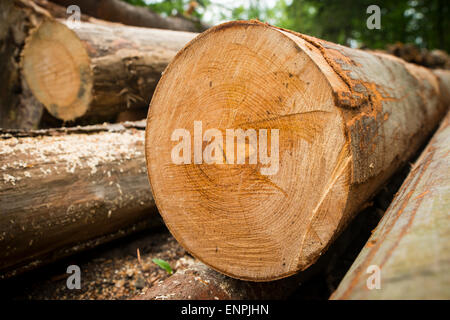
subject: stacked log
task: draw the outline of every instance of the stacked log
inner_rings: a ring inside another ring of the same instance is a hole
[[[154,204],[146,174],[144,151],[144,122],[104,125],[31,131],[11,130],[0,130],[0,278],[8,277],[80,251],[106,242],[153,225],[158,221]]]
[[[265,299],[278,300],[289,298],[294,294],[301,294],[300,291],[306,292],[303,286],[313,283],[313,279],[322,278],[329,278],[331,270],[341,269],[339,263],[348,258],[348,248],[360,242],[361,233],[365,234],[378,219],[380,206],[370,206],[364,210],[363,214],[353,221],[332,245],[328,251],[310,268],[302,272],[287,278],[268,282],[260,282],[244,281],[232,278],[212,270],[199,261],[192,259],[185,259],[182,265],[187,267],[178,269],[173,275],[162,281],[155,283],[150,288],[136,296],[135,300],[245,300]],[[388,187],[389,191],[396,187],[397,181],[390,180]],[[376,200],[379,201],[386,197],[381,193],[376,196]]]
[[[41,130],[32,130],[42,125],[42,114],[52,114],[63,121],[69,121],[79,117],[86,122],[94,123],[106,120],[141,119],[145,117],[151,95],[165,67],[179,49],[196,35],[192,33],[129,27],[96,20],[82,14],[82,22],[73,31],[65,21],[54,20],[55,16],[63,17],[62,7],[43,1],[14,0],[0,3],[0,8],[4,19],[0,25],[1,50],[4,58],[0,63],[3,71],[1,77],[7,85],[3,87],[0,104],[1,115],[0,204],[2,211],[0,218],[0,277],[9,277],[85,249],[90,248],[155,224],[155,207],[147,179],[143,151],[143,124],[120,124]]]
[[[413,44],[406,44],[398,42],[394,44],[387,46],[387,52],[403,59],[406,61],[434,69],[450,69],[450,58],[445,51],[436,49],[432,50],[428,50],[424,48],[420,48]]]
[[[245,21],[227,23],[211,28],[188,44],[169,65],[159,83],[151,102],[147,125],[146,142],[148,174],[159,211],[170,231],[184,248],[210,267],[234,278],[256,281],[267,281],[286,277],[308,268],[323,254],[349,222],[386,182],[390,176],[414,154],[436,127],[448,109],[448,72],[437,73],[386,54],[376,54],[348,48],[290,31],[254,21]],[[253,131],[255,139],[244,136],[228,138],[229,129],[250,135]],[[256,140],[258,132],[267,145],[257,148]],[[235,158],[238,152],[246,159],[240,163]],[[269,149],[272,156],[271,163],[267,161]],[[279,151],[270,144],[275,145],[279,138]]]
[[[0,3],[4,18],[0,24],[0,39],[3,44],[1,48],[3,58],[0,65],[3,71],[1,77],[7,85],[3,87],[0,100],[0,127],[9,128],[35,129],[39,127],[44,106],[52,117],[62,120],[59,124],[77,119],[77,124],[92,124],[104,122],[114,122],[118,114],[125,111],[130,112],[145,113],[155,86],[166,66],[179,50],[197,34],[188,32],[130,27],[109,23],[100,23],[85,17],[89,22],[82,21],[72,29],[69,21],[53,19],[49,12],[28,0],[14,0]],[[48,8],[57,15],[62,13],[47,4]]]
[[[179,50],[197,34],[192,33],[111,25],[104,25],[82,22],[74,29],[70,29],[65,21],[44,21],[27,40],[23,53],[23,74],[32,92],[53,116],[64,121],[74,120],[81,117],[91,123],[106,121],[114,121],[118,113],[131,109],[141,108],[146,110],[155,86],[166,66]]]
[[[417,161],[379,224],[333,295],[331,299],[450,299],[449,269],[448,264],[450,260],[450,226],[448,222],[450,194],[448,183],[450,179],[450,112],[432,139]]]

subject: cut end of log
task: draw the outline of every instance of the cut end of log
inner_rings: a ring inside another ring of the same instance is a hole
[[[162,217],[173,235],[189,252],[209,266],[231,277],[255,281],[268,281],[288,276],[306,268],[318,258],[333,238],[344,214],[349,191],[352,163],[351,153],[345,133],[345,124],[339,109],[335,107],[333,90],[326,76],[311,56],[312,52],[301,38],[270,26],[255,22],[231,22],[210,29],[195,39],[179,53],[164,73],[151,102],[146,135],[146,153],[149,176],[154,196]],[[231,137],[230,128],[238,135],[238,128],[249,135],[242,139]],[[173,159],[182,158],[181,165]],[[239,164],[239,153],[244,160]]]
[[[92,98],[92,72],[90,68],[90,59],[86,49],[80,40],[73,31],[63,24],[56,21],[49,20],[42,23],[30,36],[25,45],[22,59],[24,76],[31,90],[37,99],[46,107],[50,114],[65,121],[73,120],[85,114]]]

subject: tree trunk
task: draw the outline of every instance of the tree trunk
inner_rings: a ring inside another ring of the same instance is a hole
[[[449,103],[441,92],[446,83],[428,69],[407,63],[391,55],[375,54],[345,47],[254,21],[226,23],[209,29],[180,52],[167,68],[153,96],[147,122],[146,145],[149,178],[159,210],[172,234],[193,255],[209,266],[227,275],[245,280],[266,281],[285,277],[307,268],[314,263],[361,208],[385,183],[389,177],[417,151],[445,114]]]
[[[31,90],[38,100],[42,102],[51,115],[61,120],[68,121],[81,117],[81,123],[88,123],[104,121],[114,121],[117,114],[130,108],[147,108],[155,86],[167,64],[184,45],[197,34],[184,32],[130,27],[115,25],[102,25],[80,22],[80,25],[71,30],[65,22],[46,21],[28,38],[23,53],[23,74]]]
[[[448,184],[450,180],[450,113],[448,113],[440,128],[423,152],[397,194],[378,226],[331,298],[336,299],[450,299],[450,290],[448,261],[450,261],[450,227],[448,220],[450,201],[450,190]],[[367,283],[372,286],[376,284],[374,270],[369,270],[370,265],[379,268],[380,287],[369,290]]]
[[[2,84],[0,90],[0,128],[17,128],[28,129],[37,128],[43,111],[43,105],[34,98],[29,89],[20,72],[20,59],[21,51],[26,39],[33,29],[37,27],[43,20],[50,18],[48,12],[37,7],[33,2],[25,0],[17,0],[15,1],[1,1],[0,4],[0,73],[0,83]]]
[[[146,174],[143,142],[145,123],[127,123],[123,124],[31,131],[0,131],[0,277],[7,277],[76,252],[108,241],[154,223],[156,210]]]
[[[181,31],[200,32],[206,30],[207,27],[203,25],[198,21],[193,21],[183,17],[163,17],[147,8],[134,6],[119,0],[100,0],[96,1],[88,0],[51,0],[54,2],[66,7],[72,5],[80,6],[81,12],[99,19],[115,22],[119,22],[127,25],[151,28],[175,30]]]

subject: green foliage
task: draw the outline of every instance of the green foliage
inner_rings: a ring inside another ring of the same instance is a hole
[[[428,48],[441,48],[449,51],[450,47],[449,39],[445,35],[450,26],[448,17],[450,12],[450,2],[446,0],[400,0],[396,1],[352,0],[342,0],[338,1],[328,0],[294,0],[287,8],[288,18],[281,22],[285,27],[331,41],[347,45],[353,40],[359,44],[372,48],[384,48],[386,44],[398,42],[411,43]],[[366,21],[369,16],[366,12],[367,6],[377,4],[381,9],[381,29],[375,29],[371,30],[366,27]]]
[[[153,262],[161,268],[165,270],[167,273],[172,274],[173,272],[173,271],[169,263],[164,260],[155,258],[151,260]]]
[[[145,6],[149,8],[153,11],[159,13],[164,16],[177,16],[183,15],[188,8],[192,0],[157,0],[149,1],[145,2],[144,0],[122,0],[134,5],[141,6]],[[197,9],[192,12],[191,17],[201,19],[205,8],[210,4],[210,0],[197,0],[196,2],[198,6]]]
[[[450,40],[447,33],[450,28],[450,1],[446,0],[330,0],[279,0],[275,2],[264,0],[244,0],[232,1],[210,0],[196,0],[198,5],[191,15],[195,18],[202,19],[205,14],[214,12],[214,21],[207,21],[213,24],[228,20],[242,20],[255,19],[345,45],[356,45],[374,48],[385,48],[386,44],[398,42],[413,43],[429,49],[438,48],[450,51]],[[191,0],[122,0],[135,5],[146,6],[163,15],[182,15],[189,7]],[[366,22],[369,16],[366,12],[367,7],[374,4],[378,5],[381,9],[381,29],[367,29]]]

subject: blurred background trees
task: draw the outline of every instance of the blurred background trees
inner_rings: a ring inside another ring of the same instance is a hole
[[[351,0],[204,0],[122,0],[134,5],[146,6],[159,13],[166,16],[176,15],[197,18],[208,24],[212,25],[231,20],[248,19],[255,19],[338,43],[354,47],[366,47],[374,49],[383,48],[388,44],[398,42],[415,44],[421,48],[450,50],[450,40],[447,33],[450,29],[450,0],[399,0],[395,1]],[[381,9],[381,29],[375,29],[371,30],[366,27],[366,21],[369,16],[366,12],[367,6],[377,4]]]

